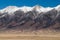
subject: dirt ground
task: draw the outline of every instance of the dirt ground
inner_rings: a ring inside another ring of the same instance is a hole
[[[0,34],[0,40],[60,40],[60,36],[58,35],[26,35],[14,34]]]
[[[28,32],[24,31],[26,32],[22,32],[18,31],[20,32],[14,31],[16,32],[12,31],[5,31],[1,32],[0,30],[0,40],[60,40],[60,32],[53,31],[49,31],[41,30],[43,31],[38,31]]]
[[[57,35],[46,35],[44,34],[40,35],[36,35],[30,34],[32,35],[24,34],[10,34],[4,33],[6,34],[2,33],[4,34],[0,34],[0,40],[60,40],[60,35],[59,34]]]

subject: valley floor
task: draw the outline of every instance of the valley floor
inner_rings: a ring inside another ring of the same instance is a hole
[[[60,32],[54,31],[42,30],[36,31],[30,32],[32,31],[24,31],[26,32],[22,31],[24,32],[18,31],[20,32],[16,31],[12,30],[13,31],[9,30],[11,31],[0,31],[0,40],[60,40]]]
[[[60,35],[26,35],[14,34],[0,34],[0,40],[60,40]]]
[[[46,35],[44,34],[40,35],[36,35],[30,34],[32,35],[22,34],[10,34],[4,33],[6,34],[3,33],[1,34],[0,35],[0,40],[60,40],[60,35],[59,34],[55,35],[51,35],[47,34]]]

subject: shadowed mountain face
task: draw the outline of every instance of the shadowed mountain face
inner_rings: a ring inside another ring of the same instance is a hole
[[[21,7],[17,8],[19,7],[10,6],[4,9],[0,10],[0,30],[9,29],[7,30],[12,29],[26,30],[37,30],[49,28],[48,29],[60,30],[60,6],[55,7],[51,8],[50,7],[48,8],[49,7],[46,8],[38,6],[32,7],[27,7],[23,6],[25,7]]]

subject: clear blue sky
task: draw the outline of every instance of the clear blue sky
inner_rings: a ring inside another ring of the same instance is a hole
[[[9,5],[13,6],[11,5],[16,6],[25,6],[23,5],[28,6],[40,5],[45,7],[49,6],[52,7],[56,6],[60,4],[60,0],[0,0],[0,9],[5,8],[7,6],[11,6]]]

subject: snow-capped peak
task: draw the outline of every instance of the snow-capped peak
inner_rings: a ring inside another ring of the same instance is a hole
[[[33,7],[35,8],[32,10],[34,10],[40,13],[43,12],[47,12],[53,9],[54,8],[48,7],[44,7],[37,5]]]
[[[44,7],[37,5],[33,7],[33,10],[38,12],[42,11],[40,9]]]
[[[9,14],[13,14],[15,11],[20,10],[24,12],[25,13],[29,11],[33,11],[34,10],[40,13],[41,12],[47,12],[55,8],[56,10],[60,10],[60,5],[59,5],[55,7],[44,7],[38,5],[31,7],[25,6],[19,7],[13,6],[9,6],[1,10],[0,11],[1,13],[8,12]]]
[[[1,10],[4,12],[12,13],[18,9],[18,7],[14,6],[9,6]]]
[[[25,13],[29,11],[32,11],[32,7],[24,6],[23,7],[19,7],[19,9],[25,12]]]
[[[54,8],[59,11],[60,11],[60,5],[59,5]]]

